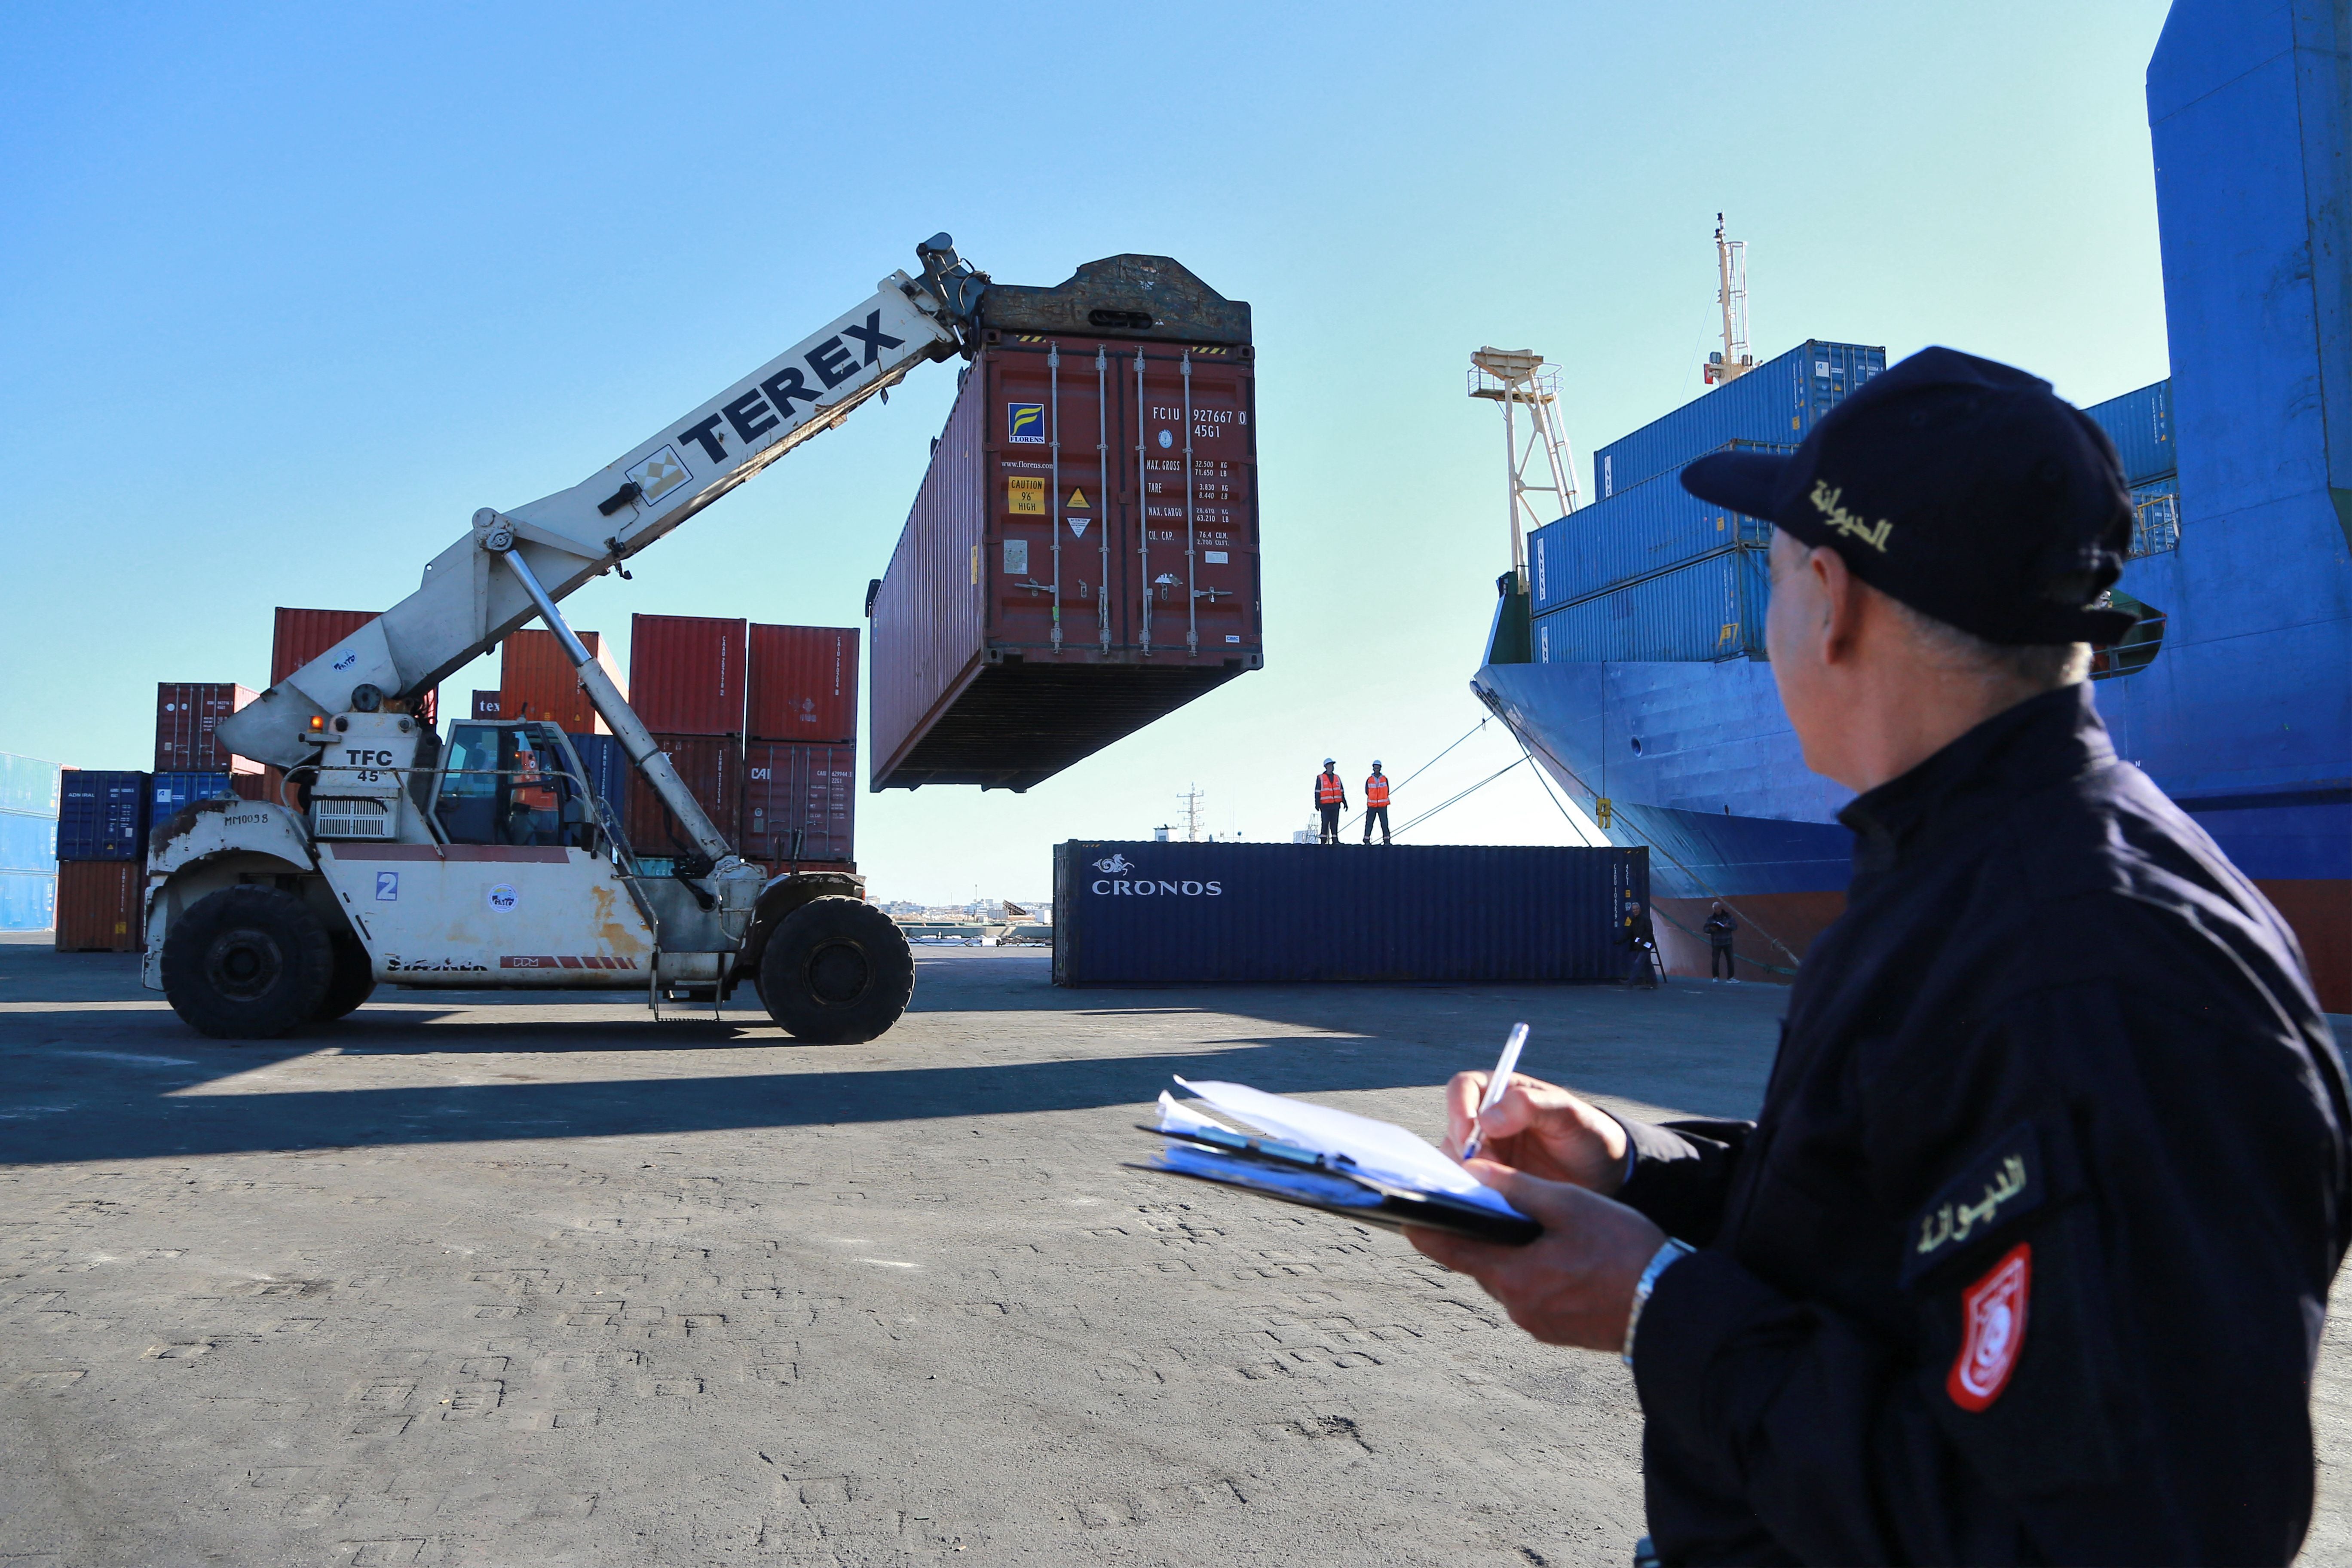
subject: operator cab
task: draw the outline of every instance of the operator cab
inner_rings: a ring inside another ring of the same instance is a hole
[[[449,844],[580,848],[594,855],[604,847],[605,835],[599,830],[597,807],[574,750],[555,725],[531,722],[453,724],[433,805],[434,816]]]

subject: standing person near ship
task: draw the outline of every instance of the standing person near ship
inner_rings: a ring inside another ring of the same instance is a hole
[[[1372,773],[1365,782],[1364,845],[1370,845],[1375,818],[1379,825],[1383,847],[1391,844],[1389,825],[1390,784],[1382,771],[1382,763],[1377,759],[1372,762]]]
[[[1710,943],[1710,980],[1723,979],[1736,983],[1734,962],[1734,943],[1739,923],[1720,900],[1715,901],[1701,929]]]
[[[1315,783],[1315,804],[1320,818],[1320,843],[1327,846],[1339,844],[1339,816],[1347,804],[1344,784],[1336,773],[1336,760],[1327,757]]]
[[[1775,523],[1766,640],[1773,678],[1810,768],[1858,792],[1842,816],[1857,839],[1848,905],[1801,964],[1759,1120],[1642,1123],[1526,1078],[1482,1113],[1483,1073],[1449,1086],[1450,1147],[1483,1121],[1487,1154],[1471,1169],[1545,1229],[1517,1248],[1411,1230],[1416,1247],[1473,1276],[1539,1340],[1622,1353],[1645,1415],[1643,1483],[1651,1536],[1636,1555],[1650,1563],[2284,1563],[2298,1553],[2314,1508],[2311,1384],[2332,1281],[2352,1236],[2352,1123],[2344,1068],[2290,928],[2195,823],[2113,749],[2084,680],[2092,643],[2113,644],[2132,622],[2105,602],[2130,542],[2133,511],[2112,445],[2090,420],[2021,371],[1933,347],[1867,383],[1821,420],[1794,455],[1713,454],[1683,470],[1695,495]]]
[[[1638,984],[1647,988],[1656,988],[1664,980],[1663,963],[1658,955],[1652,913],[1644,903],[1628,900],[1619,938],[1628,949],[1628,963],[1620,984],[1630,986]]]

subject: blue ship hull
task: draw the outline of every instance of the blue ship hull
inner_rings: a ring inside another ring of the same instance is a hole
[[[2352,141],[2334,7],[2177,0],[2147,75],[2170,337],[2180,522],[2176,543],[2129,562],[2118,590],[2165,617],[2155,657],[2096,683],[2096,700],[2118,749],[2182,805],[2295,926],[2326,1006],[2352,1012],[2352,206],[2341,149]],[[1692,936],[1711,899],[1729,900],[1745,921],[1742,973],[1785,975],[1843,903],[1852,837],[1834,819],[1848,794],[1806,770],[1764,662],[1504,662],[1496,636],[1473,686],[1574,797],[1612,801],[1611,839],[1651,846],[1662,936],[1677,970],[1705,973],[1704,947]]]

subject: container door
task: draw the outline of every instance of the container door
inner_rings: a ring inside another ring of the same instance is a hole
[[[1133,644],[1147,655],[1219,661],[1258,647],[1255,467],[1250,365],[1235,349],[1154,344],[1120,348],[1121,456],[1126,461],[1120,500],[1134,548],[1119,598],[1130,607]]]
[[[1105,650],[1124,644],[1127,634],[1116,595],[1106,598],[1105,583],[1118,584],[1122,552],[1107,531],[1106,477],[1115,476],[1117,435],[1106,411],[1106,394],[1115,394],[1115,363],[1090,342],[1073,346],[1026,337],[998,348],[987,361],[992,378],[986,451],[991,455],[984,579],[990,586],[988,635],[992,641],[1045,650]]]

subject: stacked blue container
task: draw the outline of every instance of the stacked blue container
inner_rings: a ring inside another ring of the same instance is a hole
[[[1851,392],[1886,368],[1884,347],[1809,341],[1596,451],[1593,481],[1601,500],[1735,440],[1794,444],[1801,441],[1816,421]]]
[[[1680,485],[1678,470],[1657,475],[1538,530],[1528,543],[1532,610],[1538,615],[1728,550],[1769,545],[1770,524],[1695,498]],[[1742,440],[1727,443],[1719,449],[1785,453],[1795,449],[1790,445]]]
[[[609,805],[614,822],[626,822],[627,794],[634,767],[616,736],[605,734],[573,734],[567,736],[577,752],[590,784],[597,797]]]
[[[58,814],[60,769],[56,763],[0,752],[0,931],[38,931],[51,928],[55,917],[57,821]]]
[[[2138,489],[2173,475],[2177,471],[2168,378],[2084,409],[2085,414],[2101,426],[2117,448],[2127,483]]]
[[[152,774],[150,824],[160,828],[188,805],[203,799],[236,797],[230,773],[204,772],[163,772]]]
[[[1763,655],[1763,618],[1769,591],[1766,552],[1760,548],[1730,551],[1574,604],[1536,618],[1533,625],[1536,663],[1630,661],[1702,662]]]
[[[148,774],[131,771],[66,770],[62,775],[57,854],[60,860],[130,860],[142,858],[149,803]]]

